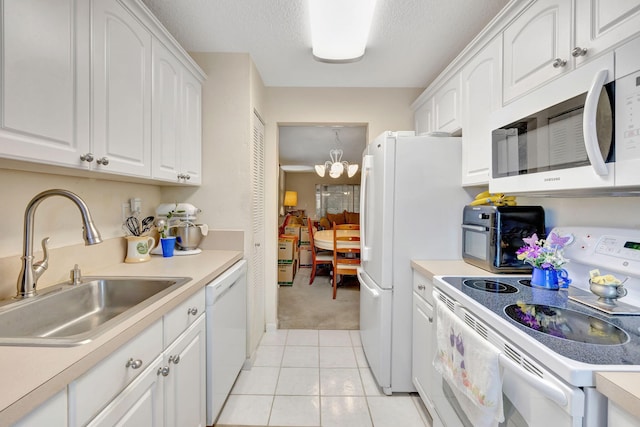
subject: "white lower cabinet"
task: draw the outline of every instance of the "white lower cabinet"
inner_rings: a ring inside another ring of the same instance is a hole
[[[608,408],[608,426],[613,427],[637,427],[640,423],[640,419],[628,412],[623,408],[610,400],[609,399]]]
[[[165,426],[196,427],[206,427],[206,341],[205,316],[201,315],[193,325],[164,352],[163,374],[164,386]]]
[[[185,332],[134,381],[128,386],[102,411],[88,425],[92,427],[128,426],[132,427],[147,426],[167,426],[192,427],[205,426],[206,409],[205,390],[205,318],[201,315],[189,329]]]
[[[14,424],[11,427],[39,427],[43,426],[54,427],[64,427],[68,426],[67,397],[66,387],[37,408]]]
[[[163,357],[158,357],[143,373],[124,390],[102,411],[87,425],[93,427],[100,427],[125,426],[129,427],[148,426],[161,426],[165,425],[163,417],[163,388],[164,382],[160,374],[164,361]]]
[[[69,426],[160,426],[198,427],[206,425],[206,351],[205,292],[204,288],[190,297],[144,331],[69,385]]]
[[[145,371],[151,362],[155,360],[162,352],[162,322],[160,319],[140,334],[118,349],[107,358],[103,360],[82,376],[69,385],[70,415],[70,426],[82,426],[92,419],[127,387],[135,379]]]
[[[434,376],[433,360],[435,356],[436,346],[434,316],[434,310],[431,293],[433,288],[432,282],[422,275],[414,271],[413,316],[412,375],[412,381],[434,421],[437,417],[432,400]]]

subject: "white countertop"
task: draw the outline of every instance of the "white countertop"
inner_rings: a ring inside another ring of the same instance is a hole
[[[636,417],[640,418],[640,373],[634,372],[596,372],[596,389],[619,406]],[[412,267],[417,271],[426,276],[429,280],[433,280],[433,276],[446,275],[469,276],[496,276],[496,274],[478,268],[466,263],[462,260],[412,260]]]
[[[197,255],[166,258],[154,256],[149,262],[134,264],[119,263],[103,270],[91,272],[90,276],[143,276],[154,277],[183,276],[192,277],[191,281],[147,307],[91,342],[83,345],[72,347],[34,347],[0,346],[0,425],[10,424],[62,389],[120,346],[125,343],[208,283],[243,257],[242,252],[235,251],[206,250]]]
[[[445,275],[468,276],[496,276],[496,274],[481,269],[467,263],[460,259],[461,260],[412,260],[411,264],[413,269],[425,275],[429,280],[433,280],[433,276]]]
[[[640,419],[640,373],[636,372],[596,372],[596,389],[620,407],[634,416]]]

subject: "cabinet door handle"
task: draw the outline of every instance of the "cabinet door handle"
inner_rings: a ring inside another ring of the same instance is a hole
[[[170,372],[170,368],[168,367],[159,367],[157,371],[157,375],[168,376]]]
[[[190,180],[190,178],[191,178],[189,174],[185,174],[184,177],[186,180]]]
[[[189,308],[188,310],[188,314],[191,315],[195,315],[193,316],[197,315],[198,311],[198,309],[194,307],[195,308]]]
[[[572,51],[571,53],[573,57],[576,57],[585,56],[587,52],[587,48],[575,47]]]
[[[554,68],[559,68],[564,67],[567,63],[567,61],[560,58],[556,58],[553,62],[552,64]]]
[[[109,163],[109,159],[107,157],[103,157],[101,158],[96,160],[96,163],[100,165],[107,166]]]
[[[93,161],[94,159],[94,158],[93,154],[89,152],[90,153],[86,153],[80,156],[80,160],[82,161],[89,162],[89,163]]]
[[[126,366],[127,368],[138,369],[139,369],[143,364],[142,360],[138,359],[134,360],[135,359],[131,358],[127,361]]]
[[[425,288],[425,285],[418,285],[418,289],[421,290],[425,290],[426,286]]]
[[[174,356],[170,356],[168,362],[171,363],[178,364],[180,361],[180,355],[176,355]]]

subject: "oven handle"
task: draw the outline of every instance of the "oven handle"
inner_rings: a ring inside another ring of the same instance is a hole
[[[559,405],[563,407],[568,404],[568,399],[565,393],[560,389],[554,385],[526,371],[519,365],[510,359],[505,354],[501,353],[499,355],[499,362],[501,366],[510,371],[526,382],[531,386]]]
[[[605,161],[600,151],[597,134],[596,121],[597,110],[600,93],[608,75],[608,70],[604,69],[599,71],[594,78],[585,100],[583,118],[583,129],[585,149],[590,162],[596,174],[600,176],[604,176],[608,175],[608,170],[606,166]]]

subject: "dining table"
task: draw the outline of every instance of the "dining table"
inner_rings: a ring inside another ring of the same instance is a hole
[[[329,229],[330,230],[319,230],[314,233],[314,245],[320,249],[328,250],[333,251],[333,230]],[[360,237],[360,230],[336,230],[337,236],[353,236]],[[341,241],[340,244],[341,247],[350,248],[360,248],[360,241]]]

